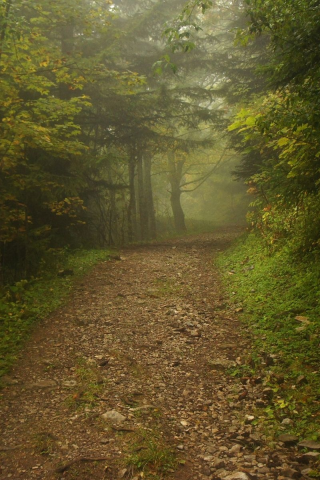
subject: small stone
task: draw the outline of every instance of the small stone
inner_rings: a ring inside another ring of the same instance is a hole
[[[250,423],[254,421],[255,417],[252,415],[245,415],[245,423]]]
[[[310,322],[308,318],[309,317],[301,316],[296,316],[295,319],[300,322],[307,325],[311,323]]]
[[[283,434],[278,437],[278,439],[279,441],[287,445],[291,445],[296,444],[299,440],[298,436],[286,434]]]
[[[258,469],[258,473],[261,474],[265,474],[269,473],[269,468],[265,467],[259,467]]]
[[[292,425],[293,423],[293,421],[291,419],[287,418],[286,418],[280,423],[283,425]]]
[[[225,480],[250,480],[247,474],[243,472],[237,472],[235,473],[234,473],[225,477]]]
[[[122,423],[125,421],[125,417],[121,414],[118,412],[114,410],[112,410],[102,414],[102,418],[106,420],[109,420],[115,423]]]
[[[225,468],[226,464],[224,460],[221,459],[217,459],[214,463],[214,467],[217,469],[221,469]]]
[[[62,382],[62,385],[66,387],[75,387],[77,384],[78,383],[74,380],[69,380],[71,381],[66,381]]]
[[[224,446],[220,446],[219,449],[219,451],[224,452],[229,450],[228,447]]]
[[[184,445],[181,444],[177,446],[177,449],[181,451],[184,450]]]
[[[262,441],[262,437],[259,434],[255,433],[254,434],[250,434],[249,439],[250,443],[254,443],[256,445],[260,445]]]
[[[190,335],[192,336],[190,337],[196,337],[194,338],[201,337],[201,332],[198,331],[198,330],[195,330],[191,331]]]
[[[208,456],[204,456],[203,459],[203,460],[207,462],[211,462],[212,461],[214,457],[211,455],[206,455]]]
[[[119,479],[123,479],[126,475],[128,470],[125,468],[126,469],[122,469],[119,473],[118,479],[119,477]]]
[[[237,444],[233,446],[232,447],[229,452],[229,453],[233,455],[239,453],[241,450],[241,445]]]
[[[217,469],[215,473],[218,478],[221,479],[225,479],[228,475],[230,472],[224,469]]]
[[[300,442],[299,442],[298,446],[303,448],[307,448],[311,450],[320,450],[320,443],[312,440],[305,440]]]
[[[319,455],[320,457],[320,452],[308,452],[304,454],[298,459],[303,463],[309,463],[310,461],[318,459]]]

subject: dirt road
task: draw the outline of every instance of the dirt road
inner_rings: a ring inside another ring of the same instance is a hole
[[[280,473],[254,432],[248,409],[243,399],[252,392],[228,374],[229,369],[245,357],[249,339],[241,331],[235,313],[228,308],[213,262],[216,253],[227,246],[240,231],[226,229],[213,234],[207,234],[150,246],[130,248],[121,253],[121,259],[102,263],[77,285],[67,305],[56,312],[41,325],[28,344],[2,393],[0,452],[0,479],[109,479],[173,479],[177,480],[278,478]]]

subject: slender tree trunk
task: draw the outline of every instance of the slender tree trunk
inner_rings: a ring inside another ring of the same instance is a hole
[[[145,190],[143,168],[143,160],[142,153],[139,152],[137,158],[137,169],[138,191],[138,206],[139,216],[140,238],[142,241],[147,240],[149,236],[148,227],[148,212],[146,202]]]
[[[135,181],[135,173],[136,161],[134,153],[132,153],[130,158],[128,168],[129,166],[129,195],[128,218],[128,238],[129,242],[133,241],[136,237],[136,225],[137,221],[136,216],[137,218],[136,211],[136,204]]]
[[[180,185],[182,177],[182,172],[184,161],[175,161],[175,154],[173,151],[168,153],[169,180],[171,188],[171,193],[170,198],[171,204],[174,220],[175,229],[180,233],[186,231],[185,218],[183,210],[181,204],[181,193]]]
[[[116,207],[115,190],[111,188],[110,189],[110,198],[109,219],[109,245],[113,245],[115,244],[114,237],[114,233],[117,232],[117,216]],[[113,182],[112,171],[109,164],[108,167],[108,180],[111,186]]]
[[[144,153],[144,166],[145,188],[145,192],[146,204],[148,220],[149,234],[151,239],[156,239],[157,235],[155,210],[154,203],[152,186],[151,175],[151,156],[149,152]]]

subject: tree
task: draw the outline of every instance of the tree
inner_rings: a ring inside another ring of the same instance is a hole
[[[83,221],[84,204],[81,197],[85,188],[85,173],[84,154],[87,150],[79,121],[83,112],[90,107],[89,97],[83,94],[83,89],[103,77],[123,85],[134,81],[133,76],[127,72],[122,76],[119,72],[109,70],[101,61],[101,51],[90,57],[85,54],[88,44],[102,38],[106,30],[106,22],[112,17],[107,6],[101,7],[96,3],[84,0],[79,2],[68,0],[63,2],[10,0],[1,2],[1,46],[0,69],[1,98],[0,151],[1,156],[0,173],[0,196],[1,218],[0,236],[2,264],[5,258],[7,268],[12,263],[20,269],[18,275],[28,275],[38,266],[42,251],[50,240],[52,246],[70,242],[75,236],[72,232],[79,229]]]

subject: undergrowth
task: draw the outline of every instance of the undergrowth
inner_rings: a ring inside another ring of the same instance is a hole
[[[242,319],[252,336],[253,342],[249,365],[244,366],[246,373],[250,370],[253,375],[263,373],[265,384],[274,390],[273,402],[261,412],[262,420],[277,430],[284,418],[289,418],[293,421],[287,428],[288,432],[296,434],[301,437],[306,436],[315,440],[320,438],[320,287],[320,273],[319,264],[310,258],[298,259],[285,247],[270,254],[259,237],[252,234],[242,238],[230,249],[221,255],[218,262],[225,273],[224,277],[231,303],[237,309],[243,308]]]
[[[0,291],[0,378],[7,373],[16,360],[22,346],[34,327],[38,322],[64,303],[75,281],[88,272],[90,268],[99,262],[108,258],[110,251],[104,250],[81,250],[71,253],[61,252],[55,262],[47,267],[38,277],[27,280],[22,280],[14,284],[3,287]],[[62,270],[60,277],[58,271]]]

